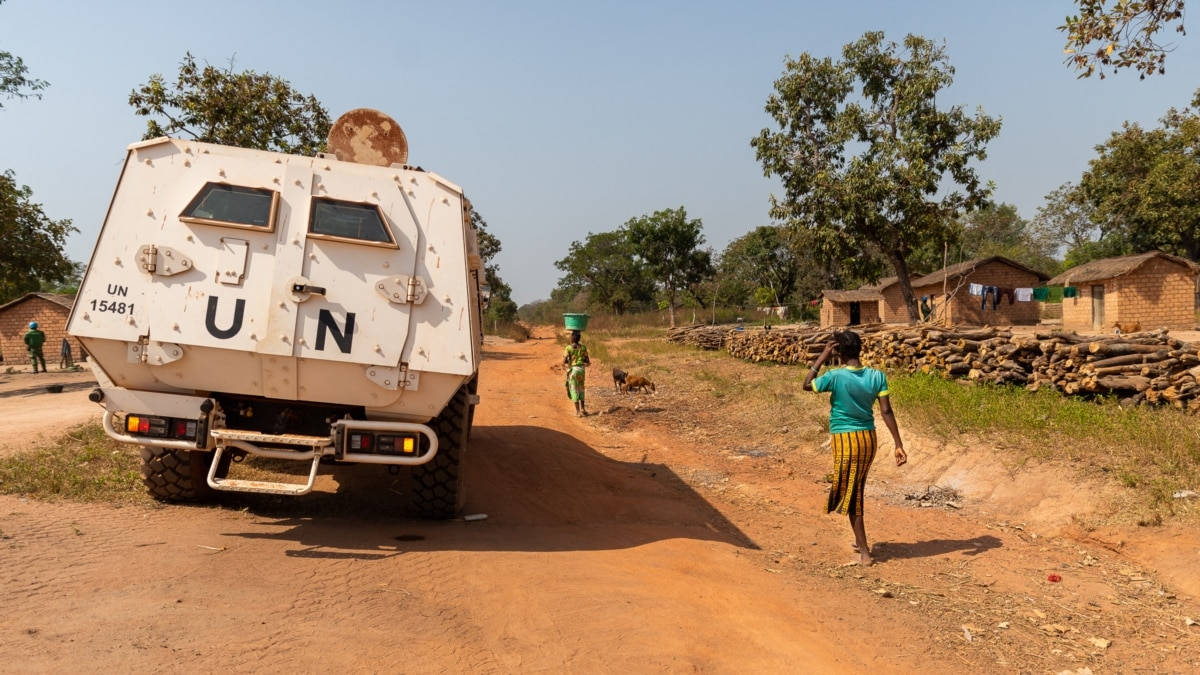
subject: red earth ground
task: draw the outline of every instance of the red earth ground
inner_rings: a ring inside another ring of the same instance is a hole
[[[1128,671],[1188,672],[1200,667],[1200,628],[1186,625],[1185,617],[1200,619],[1195,587],[1175,582],[1200,560],[1194,530],[1175,527],[1173,543],[1128,530],[1074,533],[1068,523],[1018,518],[1028,505],[995,486],[956,509],[913,507],[901,494],[946,471],[921,456],[920,441],[909,440],[911,466],[898,471],[880,454],[866,511],[878,562],[871,568],[850,567],[849,532],[842,519],[823,515],[825,456],[818,447],[783,455],[742,453],[691,440],[690,430],[637,411],[592,381],[593,407],[609,405],[607,415],[575,419],[553,369],[561,349],[550,338],[488,346],[468,463],[466,514],[487,513],[485,521],[424,522],[399,515],[388,505],[399,483],[374,467],[341,468],[319,482],[320,492],[295,500],[226,499],[220,506],[113,507],[0,496],[0,671],[362,670],[408,672],[628,671],[641,672],[923,672],[968,668],[999,672]],[[1156,569],[1167,558],[1175,571]]]

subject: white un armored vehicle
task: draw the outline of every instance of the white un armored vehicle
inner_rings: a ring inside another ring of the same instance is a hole
[[[104,407],[103,428],[113,439],[141,446],[145,483],[153,497],[174,501],[198,500],[221,490],[300,495],[311,491],[321,460],[411,467],[413,504],[422,515],[448,518],[462,507],[461,463],[475,406],[482,323],[480,315],[482,266],[468,202],[459,187],[436,174],[406,165],[408,144],[398,124],[378,112],[359,108],[339,118],[330,134],[329,153],[306,157],[164,138],[129,145],[126,160],[68,324],[91,356],[99,385],[90,397]],[[310,462],[307,482],[295,484],[229,479],[229,460],[242,453]]]

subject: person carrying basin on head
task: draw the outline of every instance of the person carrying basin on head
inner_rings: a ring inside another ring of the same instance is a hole
[[[31,321],[29,324],[29,330],[24,334],[24,339],[33,369],[33,374],[38,372],[38,365],[40,361],[42,372],[47,372],[47,368],[42,349],[46,338],[44,332],[39,330],[37,321]]]
[[[903,465],[907,460],[890,402],[887,380],[883,372],[862,366],[860,361],[861,339],[857,333],[848,330],[834,333],[806,376],[802,388],[831,393],[831,407],[829,426],[834,463],[834,478],[827,504],[827,512],[835,511],[848,516],[855,539],[853,547],[859,554],[859,564],[870,565],[872,561],[866,536],[863,515],[865,481],[875,455],[877,443],[873,407],[878,398],[882,418],[894,440],[896,465]],[[830,370],[818,377],[818,372],[836,348],[844,367]]]
[[[563,364],[567,367],[566,384],[568,398],[574,402],[576,415],[581,417],[587,415],[585,403],[585,368],[590,366],[590,360],[586,346],[581,343],[581,332],[574,329],[571,333],[571,342],[564,350]]]

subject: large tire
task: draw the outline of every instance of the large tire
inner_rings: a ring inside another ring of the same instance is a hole
[[[466,383],[456,392],[439,416],[429,423],[438,436],[438,452],[430,462],[413,467],[411,475],[410,503],[414,512],[425,518],[436,519],[447,519],[456,516],[463,508],[465,501],[462,470],[462,460],[466,450],[471,413],[469,402],[470,394],[470,384]]]
[[[150,495],[156,499],[169,502],[185,502],[202,500],[212,497],[215,491],[207,485],[207,475],[212,461],[213,453],[207,452],[181,450],[148,446],[141,446],[140,451],[142,462],[141,471],[144,483]]]

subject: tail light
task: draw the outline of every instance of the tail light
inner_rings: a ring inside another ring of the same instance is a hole
[[[160,438],[173,438],[191,440],[196,439],[198,428],[198,421],[139,415],[126,415],[125,428],[127,433]]]
[[[377,434],[369,432],[356,431],[349,434],[347,440],[347,451],[356,452],[391,455],[415,456],[418,452],[420,446],[415,435],[394,434]]]

